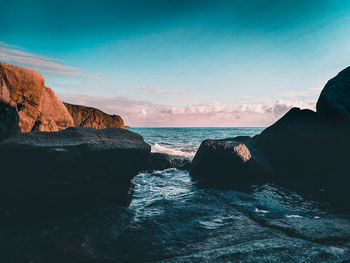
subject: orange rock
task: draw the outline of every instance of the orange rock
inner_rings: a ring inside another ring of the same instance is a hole
[[[116,115],[110,115],[100,110],[95,108],[78,105],[68,104],[70,103],[64,103],[71,115],[73,119],[75,126],[82,127],[86,127],[100,129],[116,127],[125,129],[124,121],[120,116]]]
[[[8,63],[0,63],[0,101],[13,106],[16,106],[19,114],[19,125],[22,132],[29,132],[33,130],[48,131],[57,131],[68,127],[73,126],[73,121],[66,108],[51,89],[45,87],[45,81],[42,75],[32,70],[17,66],[6,64]]]

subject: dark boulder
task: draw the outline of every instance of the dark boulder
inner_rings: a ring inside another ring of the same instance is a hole
[[[0,165],[1,169],[0,182],[0,204],[1,210],[9,214],[23,214],[27,217],[34,215],[44,218],[53,214],[62,214],[79,211],[99,205],[111,203],[125,205],[130,204],[133,185],[129,182],[140,170],[150,151],[150,146],[146,144],[140,135],[124,129],[114,128],[98,130],[89,128],[79,128],[76,127],[57,132],[42,132],[22,133],[9,137],[0,143]]]
[[[0,141],[10,136],[20,132],[19,122],[19,118],[17,110],[14,106],[12,106],[0,101]]]
[[[249,185],[259,183],[268,180],[273,176],[273,172],[267,159],[251,137],[245,136],[240,136],[240,137],[218,140],[206,140],[202,142],[193,160],[190,175],[204,183],[210,183],[227,186],[238,185]]]
[[[170,168],[175,168],[185,170],[190,170],[191,166],[191,161],[190,159],[183,156],[170,155],[163,153],[151,153],[147,158],[145,164],[143,168],[144,171],[147,171],[162,170]]]
[[[350,178],[347,173],[333,177],[350,159],[350,140],[343,135],[336,126],[332,126],[316,113],[310,110],[301,110],[298,108],[293,108],[273,125],[265,129],[261,134],[254,137],[256,141],[268,158],[275,172],[277,181],[302,188],[308,189],[327,188],[331,180],[335,180],[339,184],[350,184]]]
[[[321,93],[319,98],[317,102],[317,111],[321,116],[330,121],[337,124],[346,130],[348,134],[350,130],[350,66],[342,71],[335,77],[328,81]]]

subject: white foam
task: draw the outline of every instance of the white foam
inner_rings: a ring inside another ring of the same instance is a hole
[[[262,209],[255,208],[255,212],[258,213],[268,213],[270,212]]]
[[[176,155],[183,156],[189,158],[193,158],[195,154],[194,152],[185,152],[178,149],[168,148],[157,143],[155,143],[154,147],[153,145],[151,151],[154,152],[165,153],[171,155]]]
[[[297,215],[286,215],[287,218],[300,218],[303,216]]]

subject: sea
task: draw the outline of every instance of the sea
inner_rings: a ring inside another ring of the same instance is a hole
[[[294,191],[273,184],[257,185],[247,192],[197,185],[191,178],[188,171],[173,169],[141,173],[133,179],[135,186],[134,196],[130,206],[118,214],[116,226],[109,244],[109,253],[122,262],[349,262],[350,258],[350,216],[334,210],[326,203],[313,200]],[[129,129],[143,136],[144,140],[152,146],[152,152],[160,152],[193,158],[201,142],[205,139],[219,139],[245,135],[252,136],[260,133],[264,128],[135,128]]]

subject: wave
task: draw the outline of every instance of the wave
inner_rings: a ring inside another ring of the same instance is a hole
[[[169,148],[168,148],[157,143],[156,142],[154,146],[153,144],[151,151],[154,152],[165,153],[170,155],[174,155],[183,156],[189,158],[193,158],[195,154],[195,152],[185,152],[179,149]]]

